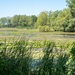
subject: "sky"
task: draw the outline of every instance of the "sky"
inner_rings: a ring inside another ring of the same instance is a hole
[[[64,10],[62,9],[67,8],[66,4],[67,6],[66,0],[0,0],[0,18],[3,17],[10,17],[16,15],[39,15],[40,12],[45,11],[50,11],[53,10],[51,11],[60,10]]]

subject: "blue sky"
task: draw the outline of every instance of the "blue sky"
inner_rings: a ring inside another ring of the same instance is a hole
[[[18,16],[18,14],[22,15],[26,14],[27,15],[37,15],[41,12],[44,11],[48,11],[52,10],[53,11],[58,10],[62,10],[67,7],[66,5],[66,1],[65,3],[66,0],[0,0],[0,17],[5,17],[12,16],[17,14]]]

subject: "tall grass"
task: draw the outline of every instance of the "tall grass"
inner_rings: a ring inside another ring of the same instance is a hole
[[[6,40],[2,43],[0,45],[0,75],[74,75],[75,73],[75,59],[74,61],[75,57],[75,43],[64,45],[66,44],[60,44],[58,48],[55,42],[48,41],[44,41],[44,44],[42,41],[42,43],[39,42],[30,43],[29,40],[23,39],[23,37],[21,41],[21,39],[16,41],[11,42],[13,43],[8,43]],[[35,52],[34,48],[37,48],[33,45],[36,45],[35,43],[37,43],[38,45],[36,46],[39,47],[40,47],[39,45],[41,44],[42,44],[41,48],[42,46],[43,48],[42,47],[43,55],[40,59],[37,59],[40,61],[36,62],[36,69],[34,64],[34,66],[32,69],[33,59],[32,61],[33,57],[32,58],[33,54],[32,56],[33,52],[32,54],[33,49]],[[38,44],[38,43],[40,43],[40,44]]]
[[[67,71],[66,62],[68,61],[69,55],[70,54],[65,53],[65,50],[64,53],[62,49],[60,46],[60,50],[56,48],[56,46],[54,42],[46,41],[45,42],[43,51],[44,55],[43,58],[40,60],[42,61],[39,67],[39,69],[37,75],[67,75]],[[63,53],[62,54],[62,52],[63,52]]]
[[[30,71],[31,67],[30,69],[31,61],[31,50],[30,52],[31,48],[32,47],[26,47],[28,46],[28,42],[25,40],[19,40],[21,41],[16,41],[11,44],[13,45],[10,45],[5,42],[4,43],[0,48],[1,48],[0,51],[0,74],[3,75],[29,75]]]
[[[75,42],[74,42],[69,46],[69,50],[70,56],[66,64],[68,69],[68,71],[67,75],[75,75]]]

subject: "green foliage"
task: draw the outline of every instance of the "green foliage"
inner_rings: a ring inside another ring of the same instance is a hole
[[[33,28],[35,23],[37,19],[38,18],[34,15],[29,16],[23,15],[13,15],[15,16],[8,18],[10,17],[5,17],[0,19],[0,26],[3,27],[26,27],[30,26],[31,27],[32,26]]]
[[[63,53],[60,53],[56,56],[58,56],[57,59],[57,63],[55,64],[56,70],[55,74],[56,73],[55,75],[67,75],[67,70],[66,63],[68,60],[69,56],[67,54]]]
[[[56,19],[61,11],[57,11],[59,10],[53,12],[51,11],[50,10],[48,17],[49,15],[48,22],[50,27],[53,28],[56,26]],[[56,29],[56,28],[55,27],[55,29]]]
[[[53,75],[54,74],[53,69],[53,64],[54,58],[53,51],[54,43],[52,42],[45,41],[44,46],[44,47],[43,51],[44,55],[42,59],[42,62],[39,68],[39,72],[38,70],[39,74],[40,75]]]
[[[48,26],[39,26],[38,28],[40,32],[49,32],[54,30],[52,29]]]
[[[67,75],[67,71],[66,62],[67,62],[69,57],[66,53],[62,53],[62,49],[60,49],[60,51],[54,47],[56,46],[54,42],[46,41],[44,41],[44,47],[43,51],[44,55],[42,59],[41,58],[42,62],[39,67],[38,74],[39,75]]]
[[[0,27],[4,27],[7,26],[8,22],[7,20],[9,20],[5,17],[2,17],[0,20]]]
[[[75,42],[73,42],[69,47],[70,56],[69,59],[66,64],[68,68],[68,72],[67,75],[74,75],[75,73]]]
[[[72,32],[74,32],[75,30],[75,18],[69,20],[69,24],[67,28],[67,31]]]
[[[47,24],[47,16],[48,18],[47,12],[41,12],[38,17],[37,20],[36,24],[38,28],[39,25],[43,26]]]
[[[21,39],[16,41],[11,42],[13,43],[8,43],[5,39],[5,42],[1,43],[0,48],[0,74],[3,75],[35,75],[33,74],[38,75],[74,75],[75,73],[75,59],[74,61],[75,57],[75,42],[74,42],[71,44],[65,43],[67,44],[61,43],[58,44],[58,46],[55,42],[51,41],[37,41],[27,42],[29,41],[22,38],[22,41]],[[32,51],[33,49],[31,48],[39,48],[40,46],[40,44],[43,52],[43,56],[39,59],[38,60],[40,61],[36,62],[37,68],[33,69],[31,65],[32,65],[33,61],[31,60],[33,59],[32,56]]]
[[[28,42],[23,40],[18,41],[14,42],[9,46],[10,45],[5,42],[2,46],[1,48],[0,46],[0,74],[3,75],[29,75],[30,69],[30,64],[31,66],[30,60],[31,62],[31,56],[29,55],[31,55],[30,51],[31,47],[27,48],[28,44]]]
[[[75,0],[66,0],[67,2],[67,4],[70,9],[71,14],[74,19],[75,17]]]
[[[36,40],[29,42],[30,45],[33,44],[33,48],[42,48],[43,46],[43,42],[41,40],[37,41]]]
[[[69,10],[70,9],[65,9],[61,12],[60,12],[56,19],[56,27],[57,25],[56,29],[57,29],[60,31],[65,31],[63,32],[67,31],[66,28],[68,27],[69,23],[69,18],[71,18],[71,16]],[[58,28],[58,27],[59,27],[60,28]]]
[[[75,42],[74,42],[70,45],[69,50],[72,56],[74,56],[75,54]]]

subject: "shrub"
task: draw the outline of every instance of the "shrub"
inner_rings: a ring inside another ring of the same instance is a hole
[[[54,30],[52,29],[48,26],[40,26],[38,27],[40,32],[49,32]]]

